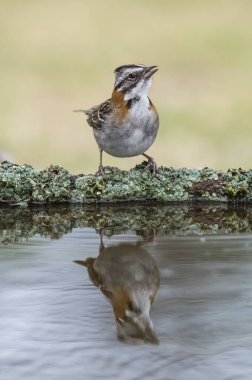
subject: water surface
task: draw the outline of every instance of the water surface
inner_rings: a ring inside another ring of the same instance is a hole
[[[248,216],[248,210],[232,211],[233,219],[239,216],[242,232],[237,229],[232,233],[222,228],[209,228],[200,230],[193,217],[189,229],[181,228],[181,218],[177,227],[173,224],[173,229],[164,224],[168,219],[167,214],[160,224],[148,214],[151,227],[146,225],[146,209],[143,215],[140,207],[137,211],[138,215],[137,229],[132,221],[132,228],[122,228],[118,223],[114,211],[105,218],[100,209],[90,211],[95,228],[79,226],[80,219],[72,215],[66,219],[72,222],[64,228],[61,218],[60,229],[56,222],[60,217],[59,212],[41,210],[32,215],[35,225],[29,222],[29,229],[25,227],[28,216],[17,217],[17,210],[14,218],[6,212],[1,214],[1,223],[2,244],[0,248],[0,330],[1,334],[0,353],[0,378],[4,380],[43,379],[135,379],[194,380],[227,379],[252,379],[252,241],[249,222],[243,219]],[[121,243],[128,244],[132,252],[145,252],[153,258],[160,274],[160,285],[155,301],[151,307],[150,316],[159,344],[128,344],[118,340],[115,317],[111,304],[99,288],[95,286],[85,267],[75,264],[74,260],[85,260],[90,257],[95,258],[99,255],[100,237],[98,231],[105,219],[103,242],[106,248],[114,247],[120,256]],[[128,227],[130,210],[121,211],[120,217]],[[198,210],[194,213],[200,221],[206,226],[202,211]],[[51,233],[37,233],[38,224],[42,226],[41,217],[44,224],[44,230]],[[178,222],[178,209],[174,209],[174,214]],[[219,223],[217,216],[210,227]]]

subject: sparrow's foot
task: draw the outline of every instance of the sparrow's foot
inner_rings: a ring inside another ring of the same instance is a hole
[[[145,168],[146,169],[150,170],[150,173],[151,171],[153,177],[157,174],[158,170],[157,164],[156,163],[154,159],[146,154],[144,154],[142,155],[148,159],[148,162]]]
[[[105,180],[106,179],[105,175],[105,171],[103,166],[101,165],[99,165],[97,172],[96,171],[95,175],[100,176],[98,175],[103,176],[101,177]]]

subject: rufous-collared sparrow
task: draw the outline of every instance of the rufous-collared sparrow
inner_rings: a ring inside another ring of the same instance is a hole
[[[111,98],[102,103],[87,110],[75,110],[78,112],[83,112],[88,116],[87,121],[89,125],[93,128],[93,132],[100,151],[100,161],[99,168],[97,173],[104,176],[104,169],[102,163],[102,152],[104,151],[112,156],[119,157],[130,157],[142,155],[148,159],[148,163],[146,167],[155,175],[157,171],[157,165],[153,158],[145,153],[153,143],[156,137],[159,125],[159,119],[157,111],[148,96],[148,90],[151,84],[151,76],[158,70],[157,66],[147,66],[140,64],[130,64],[121,66],[115,68],[115,83]]]
[[[122,243],[108,247],[103,246],[102,233],[99,254],[96,258],[89,258],[85,261],[81,260],[77,260],[74,262],[87,267],[90,278],[96,287],[97,286],[108,299],[112,305],[117,327],[117,333],[119,340],[129,343],[148,343],[157,344],[158,340],[154,331],[152,322],[149,314],[151,305],[154,301],[160,284],[160,275],[156,263],[152,257],[140,244]]]

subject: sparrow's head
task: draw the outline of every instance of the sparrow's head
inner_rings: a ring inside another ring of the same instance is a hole
[[[132,344],[141,344],[145,343],[158,344],[158,339],[154,331],[152,322],[149,315],[151,303],[150,290],[143,289],[142,287],[137,287],[134,289],[125,289],[119,294],[114,294],[111,298],[114,314],[116,319],[118,339],[124,342]]]
[[[115,81],[114,90],[122,92],[124,95],[124,99],[127,100],[137,97],[141,98],[142,96],[146,96],[149,88],[151,84],[151,78],[154,73],[158,70],[157,66],[146,66],[141,64],[135,65],[137,64],[130,64],[121,66],[115,69]]]
[[[145,343],[158,344],[159,342],[157,337],[154,331],[152,322],[149,315],[149,311],[145,312],[139,308],[131,306],[125,310],[124,316],[116,318],[117,328],[117,335],[119,340],[131,344],[141,344]]]

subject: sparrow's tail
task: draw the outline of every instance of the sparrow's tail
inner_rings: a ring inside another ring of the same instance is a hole
[[[73,112],[81,112],[86,114],[87,116],[88,114],[88,110],[79,109],[77,110],[73,110]]]

